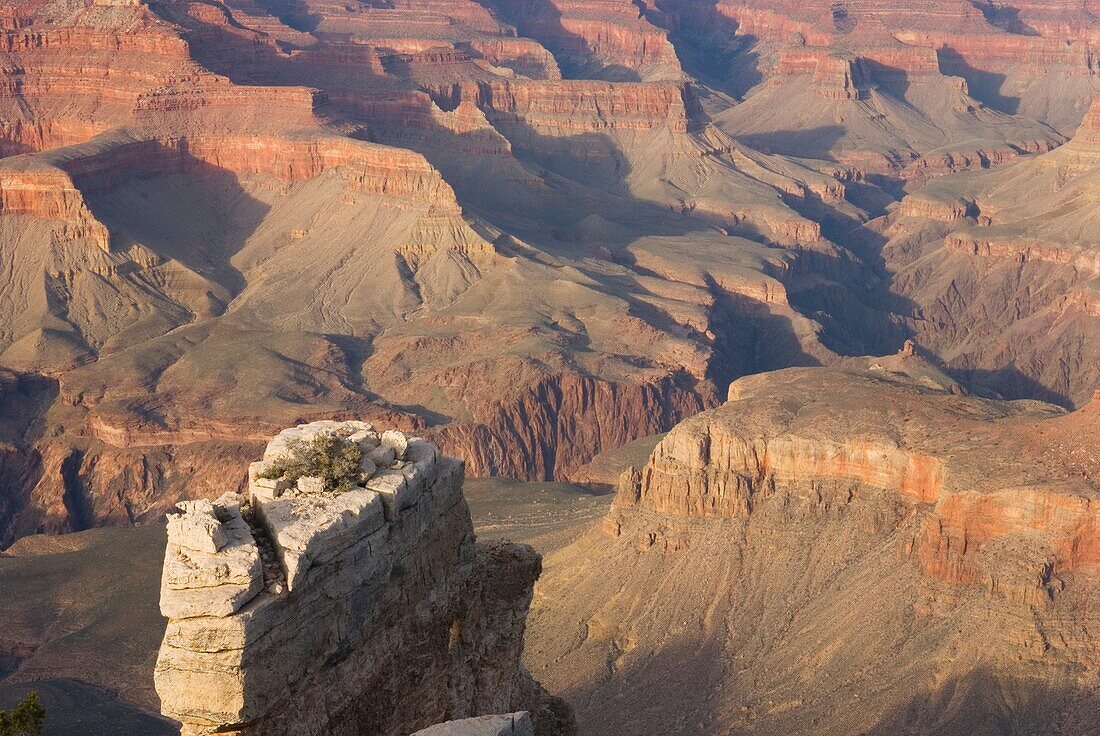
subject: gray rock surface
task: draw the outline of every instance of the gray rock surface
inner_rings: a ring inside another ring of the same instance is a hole
[[[444,722],[416,732],[413,736],[534,736],[534,731],[528,712],[517,712],[503,715],[491,715]]]

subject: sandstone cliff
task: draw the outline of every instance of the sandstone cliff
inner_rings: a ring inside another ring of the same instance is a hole
[[[679,16],[684,41],[713,50],[703,70],[729,83],[735,91],[748,91],[763,81],[756,91],[779,87],[803,100],[820,96],[853,104],[818,106],[825,110],[844,110],[861,118],[872,108],[895,119],[892,132],[915,142],[936,130],[927,126],[959,125],[981,135],[995,134],[984,145],[992,144],[1006,120],[990,111],[1043,121],[1064,135],[1072,132],[1085,112],[1079,101],[1095,89],[1095,23],[1087,12],[1066,23],[1075,11],[1046,4],[1030,8],[953,0],[933,0],[905,7],[869,0],[793,2],[766,0],[715,3],[681,0],[660,5]],[[766,118],[747,113],[734,116],[764,132],[797,131],[797,121],[815,117],[820,125],[829,126],[830,117],[785,104],[781,95],[763,94],[763,98],[780,103],[770,127]],[[782,60],[790,46],[815,48],[819,59],[828,58],[820,74],[795,82]],[[836,148],[864,149],[872,139],[879,150],[884,140],[845,135],[851,119],[836,132],[844,138]],[[951,87],[971,100],[970,108],[956,104]],[[851,68],[856,73],[825,73],[829,69]],[[923,121],[911,113],[936,113]],[[974,102],[989,109],[975,115]],[[875,132],[857,121],[862,134]]]
[[[183,733],[298,734],[404,734],[449,718],[530,708],[541,733],[565,733],[569,712],[546,697],[520,665],[525,616],[541,561],[530,548],[504,543],[476,545],[461,488],[464,467],[428,443],[391,430],[380,435],[363,422],[320,422],[285,430],[268,445],[264,461],[253,465],[248,497],[229,493],[215,501],[187,502],[170,518],[160,604],[169,621],[154,675],[164,714],[183,722]],[[258,475],[292,450],[294,440],[304,441],[328,432],[363,447],[363,485],[344,492],[308,487],[304,478],[294,487]]]
[[[913,354],[850,361],[832,369],[793,369],[734,381],[727,404],[683,422],[659,443],[646,465],[626,472],[602,529],[548,557],[528,635],[527,660],[536,676],[573,700],[582,726],[593,732],[871,734],[1092,733],[1099,706],[1091,694],[1100,668],[1093,628],[1097,585],[1098,400],[1071,414],[1039,402],[1005,402],[966,397],[956,383]]]

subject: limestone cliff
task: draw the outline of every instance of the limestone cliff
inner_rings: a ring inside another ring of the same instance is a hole
[[[264,461],[251,467],[248,496],[227,494],[216,501],[186,502],[169,518],[160,608],[169,621],[154,675],[164,714],[182,722],[185,736],[212,733],[263,734],[406,734],[446,719],[530,709],[540,733],[568,733],[568,709],[546,696],[520,665],[525,618],[541,559],[530,548],[506,543],[476,544],[461,487],[464,466],[426,442],[391,430],[380,435],[364,422],[317,422],[285,430],[268,445]],[[362,447],[360,485],[345,491],[327,491],[307,477],[290,484],[260,477],[264,469],[291,451],[293,439],[309,440],[328,432]]]
[[[658,444],[647,464],[625,472],[604,528],[549,556],[528,633],[526,661],[539,679],[569,699],[589,733],[730,734],[916,734],[936,736],[963,734],[1094,733],[1100,708],[1093,694],[1100,668],[1100,654],[1094,634],[1100,538],[1096,519],[1100,399],[1072,413],[1034,401],[1004,402],[971,397],[916,354],[847,361],[837,368],[793,369],[739,379],[731,385],[729,403],[683,422]]]

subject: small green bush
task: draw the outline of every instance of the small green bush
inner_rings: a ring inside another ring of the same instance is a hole
[[[289,445],[289,454],[277,459],[269,469],[261,473],[259,477],[269,479],[286,479],[293,485],[302,477],[318,477],[323,479],[326,491],[346,492],[357,486],[360,481],[360,465],[363,453],[358,444],[330,432],[318,435],[308,442],[297,440]]]
[[[0,736],[41,736],[46,713],[36,692],[32,691],[11,712],[0,711]]]

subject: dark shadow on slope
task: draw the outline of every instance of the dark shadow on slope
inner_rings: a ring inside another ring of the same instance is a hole
[[[46,712],[42,736],[88,736],[92,734],[109,734],[113,736],[177,736],[180,732],[179,727],[165,719],[129,704],[107,690],[67,679],[47,679],[40,681],[0,686],[0,709],[10,709],[31,691],[38,693]]]
[[[43,417],[59,396],[59,385],[56,379],[34,374],[8,373],[0,369],[0,448],[0,551],[20,536],[38,531],[40,511],[27,508],[27,498],[44,473],[41,455],[34,445],[45,433]]]
[[[606,672],[590,689],[574,687],[559,694],[573,707],[581,733],[596,736],[687,736],[691,734],[730,734],[729,726],[715,722],[715,712],[707,695],[728,677],[722,641],[673,643],[651,651],[632,653],[630,665],[622,664],[623,652],[630,644],[613,638],[602,643]],[[586,642],[587,660],[598,655],[591,643]]]
[[[937,56],[941,73],[945,75],[961,77],[966,80],[969,95],[988,107],[1012,115],[1016,114],[1021,102],[1020,98],[1003,95],[1001,91],[1008,75],[1004,73],[982,70],[971,66],[958,50],[949,46],[944,46],[937,49]]]
[[[905,188],[906,184],[905,180],[900,178],[889,176],[882,174],[867,174],[865,178],[866,184],[877,189],[890,197],[895,201],[899,201],[905,197],[907,193]],[[885,214],[885,207],[889,203],[884,203],[883,209],[879,210],[878,214]],[[857,182],[856,187],[861,186]]]
[[[1071,410],[1075,407],[1069,396],[1044,385],[1034,378],[1022,372],[1018,367],[1010,364],[997,369],[978,369],[952,368],[948,365],[947,370],[955,375],[959,381],[978,393],[992,392],[1006,399],[1034,399],[1054,404]]]
[[[738,134],[737,131],[726,130],[747,146],[766,153],[773,153],[804,158],[817,158],[825,160],[833,160],[829,153],[846,134],[846,130],[837,124],[794,130],[781,130],[762,133]]]
[[[573,706],[584,734],[661,734],[665,736],[709,735],[750,733],[760,736],[836,736],[840,734],[866,736],[1093,736],[1100,721],[1100,693],[1074,685],[1075,674],[1062,670],[1060,683],[996,672],[983,664],[949,678],[933,692],[915,693],[889,681],[897,672],[883,667],[881,687],[863,695],[884,703],[877,722],[868,729],[860,715],[845,719],[846,702],[821,703],[812,671],[803,675],[805,708],[781,709],[769,700],[753,707],[761,692],[740,692],[736,689],[737,673],[729,671],[729,642],[717,636],[689,643],[673,643],[645,652],[632,651],[630,666],[621,666],[622,647],[615,637],[601,643],[603,653],[586,641],[584,661],[591,662],[602,653],[606,659],[606,675],[561,693]],[[751,679],[768,683],[776,677],[776,672],[762,671]],[[818,653],[806,652],[806,662],[814,662]],[[744,702],[739,711],[730,711],[740,698]],[[767,667],[746,662],[741,667]],[[823,713],[833,716],[822,723]]]
[[[797,310],[821,323],[826,328],[821,338],[829,348],[842,355],[881,355],[896,352],[913,333],[896,311],[904,308],[908,314],[917,306],[892,291],[882,250],[888,238],[815,195],[805,199],[784,195],[784,202],[801,215],[820,224],[823,237],[843,249],[839,257],[813,252],[806,255],[813,277],[800,283],[796,280],[788,286],[788,300]]]
[[[232,258],[267,215],[270,207],[249,195],[242,187],[237,174],[189,156],[184,143],[179,149],[170,149],[150,140],[135,145],[142,147],[141,158],[133,164],[114,167],[110,177],[117,180],[115,186],[100,188],[93,181],[87,185],[78,177],[75,184],[84,191],[85,201],[95,217],[110,229],[112,249],[125,250],[137,243],[165,259],[173,260],[205,278],[222,286],[231,298],[245,287],[245,278],[231,263]]]
[[[599,192],[594,200],[582,201],[569,197],[567,213],[564,207],[557,213],[561,218],[551,232],[568,230],[567,221],[574,222],[592,213],[613,219],[633,212],[650,219],[667,234],[713,231],[710,226],[688,217],[670,218],[667,210],[652,203],[636,201],[624,193],[621,184],[630,173],[629,162],[610,137],[597,134],[587,134],[562,138],[541,135],[521,122],[501,120],[499,114],[493,122],[510,140],[517,157],[549,173]],[[460,201],[469,211],[480,212],[494,220],[494,210],[506,209],[513,214],[512,202],[487,203],[483,181],[465,185],[461,164],[455,166],[448,155],[404,141],[394,142],[423,152],[455,187]],[[561,31],[561,12],[544,0],[522,0],[526,4],[492,8],[511,12],[518,24],[542,24],[542,30]],[[664,329],[674,330],[677,326],[667,323],[669,318],[645,301],[635,300],[631,306],[632,313]],[[738,367],[718,370],[725,375],[739,375],[765,364],[780,367],[775,359],[763,361],[750,357],[743,361],[720,360],[725,365]],[[629,293],[604,274],[597,274],[596,278],[611,294]],[[772,245],[767,236],[745,227],[735,233],[765,245]],[[788,322],[785,326],[773,321],[772,328],[790,334],[776,343],[797,342]],[[736,56],[752,44],[753,39],[742,36],[729,51]],[[729,26],[731,37],[737,24],[715,11],[711,4],[709,14]],[[626,265],[633,259],[624,245],[612,259]],[[744,328],[758,334],[769,331],[755,320],[749,320]],[[436,130],[437,134],[455,139],[456,148],[462,148],[461,137],[448,131]],[[696,28],[710,32],[713,43],[718,43],[720,34],[700,23]],[[549,213],[544,210],[534,215],[534,219],[544,221]],[[584,64],[593,64],[599,61],[590,55],[580,60]],[[744,338],[731,336],[731,342],[746,345]],[[362,361],[362,355],[352,355],[345,350],[352,361]],[[555,249],[555,239],[540,246]],[[280,56],[282,68],[289,68],[287,60]],[[758,337],[750,339],[748,343],[763,344]],[[533,204],[539,196],[523,198]],[[442,108],[453,107],[458,101],[453,100]],[[801,355],[796,361],[810,360],[809,356]],[[695,116],[702,116],[702,110],[695,110]],[[587,46],[582,44],[577,48],[587,51]],[[491,109],[484,111],[493,118]]]
[[[871,59],[861,59],[860,62],[863,69],[876,86],[903,100],[910,87],[909,73],[906,69],[899,67],[893,67]]]
[[[844,35],[852,33],[858,24],[858,19],[852,16],[843,0],[834,0],[830,7],[830,14],[834,31],[839,34]]]
[[[564,188],[550,196],[563,198],[562,211],[538,213],[535,218],[543,222],[560,216],[555,227],[521,234],[527,241],[546,252],[568,260],[607,295],[628,302],[630,314],[671,335],[681,334],[685,327],[650,302],[661,298],[643,286],[638,277],[661,277],[638,266],[629,246],[640,236],[653,235],[670,237],[702,235],[736,249],[738,240],[722,238],[714,226],[701,219],[672,212],[665,206],[631,197],[624,185],[631,173],[629,159],[609,135],[589,133],[561,138],[542,135],[526,123],[485,108],[484,113],[503,135],[511,141],[515,158],[542,172],[543,181],[552,182],[561,176]],[[713,364],[707,375],[721,391],[733,379],[751,373],[798,365],[816,365],[818,360],[803,350],[789,318],[773,313],[764,303],[722,291],[711,278],[709,282],[714,299],[711,328],[717,335]],[[488,201],[483,181],[460,172],[445,153],[462,145],[456,141],[454,146],[420,149],[450,180],[462,204],[492,219],[501,203]],[[597,258],[627,267],[633,274],[613,275],[586,259],[576,260],[576,245],[570,235],[574,225],[593,214],[631,234],[619,237],[610,234]],[[738,229],[735,234],[768,247],[777,247],[761,230]],[[800,250],[798,257],[810,270],[817,266],[818,253]],[[533,202],[539,199],[537,191],[519,199]],[[571,350],[585,352],[587,345],[571,344]],[[768,274],[781,280],[783,273]]]
[[[207,22],[182,12],[171,4],[156,3],[152,7],[157,15],[185,29],[191,57],[206,69],[226,77],[235,84],[246,86],[257,85],[298,86],[322,89],[335,96],[343,98],[392,86],[392,82],[373,65],[373,50],[365,46],[345,47],[340,51],[345,63],[335,65],[327,55],[329,48],[322,44],[305,48],[296,48],[285,42],[264,43],[262,36],[231,20],[224,25]],[[306,6],[294,0],[279,3],[274,0],[267,9],[276,19],[295,30],[307,33],[320,21],[321,16],[306,16]],[[280,12],[288,13],[287,17],[279,17]]]
[[[257,0],[258,5],[287,26],[301,32],[312,33],[324,18],[321,14],[311,12],[308,5],[300,0]]]
[[[28,687],[39,690],[47,706],[47,734],[120,734],[124,736],[179,733],[150,712],[159,708],[153,685],[153,667],[166,624],[157,607],[166,536],[162,523],[135,528],[96,529],[63,538],[53,550],[48,539],[34,552],[0,558],[0,619],[6,623],[0,633],[0,651],[23,645],[29,647],[21,665],[28,668],[25,676],[17,669],[0,687],[0,709]],[[47,683],[27,683],[22,680],[47,678]]]
[[[717,11],[718,1],[693,2],[682,0],[660,0],[656,3],[659,13],[644,10],[645,17],[654,24],[665,29],[685,72],[699,81],[740,99],[764,80],[760,65],[759,52],[755,49],[757,37],[739,33],[739,24],[733,19]]]
[[[91,527],[93,522],[93,516],[89,501],[83,491],[79,476],[79,472],[83,462],[84,455],[81,450],[73,449],[61,463],[59,471],[64,489],[62,500],[69,522],[72,531],[82,531]]]
[[[1024,22],[1020,17],[1020,9],[1007,5],[995,5],[989,0],[970,0],[971,5],[982,12],[984,18],[991,25],[1012,34],[1028,36],[1040,36],[1041,34],[1033,27]]]
[[[464,207],[496,222],[503,210],[510,216],[527,215],[542,226],[514,232],[541,251],[565,259],[611,297],[627,301],[631,314],[673,336],[686,328],[652,303],[661,299],[644,287],[639,277],[661,277],[638,266],[630,245],[641,236],[687,237],[702,236],[709,247],[739,247],[737,238],[722,239],[713,223],[631,196],[624,185],[631,172],[629,159],[612,137],[595,132],[563,137],[544,135],[515,116],[501,114],[479,99],[487,119],[512,143],[512,154],[551,187],[550,191],[522,191],[524,184],[509,186],[502,192],[486,189],[483,177],[473,176],[451,154],[463,147],[462,137],[437,128],[436,134],[454,140],[451,145],[423,145],[418,140],[394,142],[416,148],[444,173]],[[888,316],[876,313],[877,292],[886,289],[882,278],[855,259],[833,256],[811,249],[798,249],[792,268],[766,274],[787,284],[792,307],[825,325],[824,343],[841,354],[896,351],[906,336]],[[741,375],[792,366],[817,365],[817,359],[803,350],[790,319],[751,299],[725,292],[710,280],[714,302],[711,328],[719,337],[707,376],[719,390]],[[594,215],[619,230],[609,233],[599,252],[578,260],[578,240],[571,235],[577,224]],[[787,202],[793,209],[825,222],[828,236],[859,227],[819,201]],[[767,247],[781,247],[752,222],[725,231]],[[591,257],[628,267],[633,275],[612,275],[592,262]],[[572,340],[570,350],[584,352],[589,348]],[[881,257],[876,250],[874,264],[881,266]]]
[[[959,676],[951,677],[933,693],[914,696],[907,705],[892,713],[884,714],[880,722],[868,732],[866,736],[1040,736],[1084,736],[1095,733],[1100,721],[1100,694],[1093,690],[1075,688],[1070,683],[1070,675],[1066,673],[1064,683],[1055,684],[1038,678],[1026,679],[1009,675],[999,675],[985,668],[977,668]]]
[[[36,152],[36,148],[21,141],[4,136],[0,138],[0,158],[4,158],[29,153]]]
[[[715,355],[708,367],[707,377],[719,388],[725,387],[742,376],[789,367],[820,365],[820,361],[804,351],[788,317],[772,313],[761,303],[739,295],[725,293],[712,283],[711,290],[715,300],[710,328],[724,339],[714,344]]]

